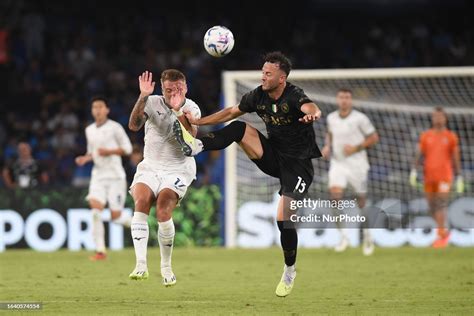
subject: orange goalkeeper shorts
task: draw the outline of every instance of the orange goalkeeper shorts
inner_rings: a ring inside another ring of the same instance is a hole
[[[430,181],[424,183],[424,189],[426,193],[449,193],[451,188],[451,182],[449,181]]]

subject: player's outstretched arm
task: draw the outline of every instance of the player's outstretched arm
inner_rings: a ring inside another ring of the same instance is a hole
[[[321,152],[324,159],[329,159],[331,154],[331,150],[332,136],[330,132],[328,131],[326,134],[325,140],[325,144]]]
[[[464,182],[462,174],[461,158],[459,145],[458,145],[456,141],[456,144],[453,150],[453,161],[455,169],[456,177],[456,192],[459,193],[463,193],[464,191]]]
[[[92,155],[88,154],[87,154],[85,155],[84,155],[76,157],[75,162],[78,166],[82,166],[87,163],[91,161],[92,161]]]
[[[152,73],[147,71],[146,71],[139,76],[139,82],[140,94],[138,99],[131,113],[129,120],[129,129],[133,131],[137,131],[141,129],[145,122],[147,118],[147,116],[144,110],[148,96],[152,94],[156,83],[152,81]]]
[[[305,116],[299,119],[299,121],[305,124],[309,124],[312,123],[317,120],[321,117],[322,113],[316,104],[311,102],[312,103],[306,103],[301,105],[300,109],[304,114],[305,112]]]
[[[412,168],[410,172],[409,178],[409,182],[412,187],[416,187],[417,185],[417,170],[421,165],[422,152],[421,151],[418,147],[416,150],[414,159],[412,164]]]
[[[237,106],[226,108],[220,111],[208,116],[198,119],[194,118],[190,113],[185,113],[188,120],[190,124],[197,125],[214,125],[226,122],[236,118],[244,114],[246,112],[242,112],[237,105]]]
[[[115,129],[114,130],[114,138],[118,140],[119,147],[115,148],[99,148],[98,151],[99,155],[104,156],[116,155],[121,156],[127,156],[131,154],[132,152],[132,146],[131,142],[126,133],[123,127],[120,125],[121,126]]]

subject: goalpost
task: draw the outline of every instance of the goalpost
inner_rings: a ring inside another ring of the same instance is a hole
[[[314,124],[317,144],[322,148],[326,131],[326,116],[336,109],[335,98],[336,91],[343,86],[353,91],[354,106],[369,116],[380,135],[380,142],[368,152],[371,166],[368,197],[374,200],[386,198],[395,198],[406,201],[422,196],[422,191],[409,188],[408,177],[420,133],[430,127],[430,115],[434,106],[442,106],[448,114],[448,127],[459,135],[464,178],[467,185],[466,196],[473,197],[474,163],[474,67],[440,67],[430,68],[339,69],[335,70],[292,70],[288,80],[304,89],[306,93],[320,108],[323,113],[322,119]],[[251,202],[271,203],[279,187],[278,179],[271,178],[262,172],[248,159],[239,146],[233,144],[226,149],[225,224],[226,247],[237,247],[238,223],[238,210],[244,203]],[[242,95],[258,86],[260,82],[261,71],[228,71],[223,73],[223,88],[226,107],[238,104]],[[315,177],[308,196],[327,196],[327,178],[328,162],[322,159],[314,159],[313,163],[315,170]],[[266,135],[265,125],[256,113],[242,115],[239,119],[249,123]]]

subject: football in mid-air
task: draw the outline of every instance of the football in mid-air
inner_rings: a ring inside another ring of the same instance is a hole
[[[214,26],[207,30],[204,36],[204,46],[207,52],[211,55],[215,57],[222,57],[230,53],[233,48],[234,44],[234,37],[231,31],[227,28],[223,26]]]

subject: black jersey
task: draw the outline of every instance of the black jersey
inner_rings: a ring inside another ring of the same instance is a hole
[[[260,116],[265,123],[269,140],[273,147],[282,154],[289,157],[301,159],[314,158],[322,157],[320,151],[315,141],[315,134],[312,124],[304,124],[298,120],[306,115],[299,109],[303,104],[312,102],[305,94],[302,89],[288,82],[284,90],[278,101],[269,97],[268,93],[264,92],[260,86],[244,95],[241,100],[239,107],[241,111],[250,113],[255,112]]]

